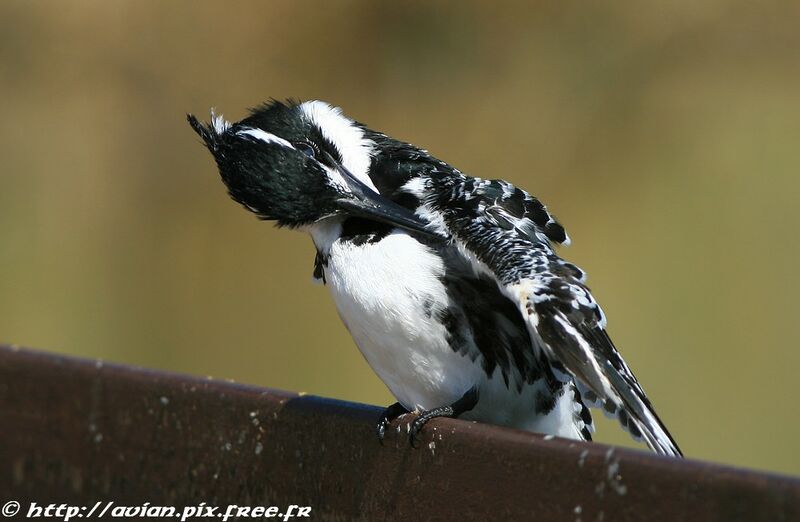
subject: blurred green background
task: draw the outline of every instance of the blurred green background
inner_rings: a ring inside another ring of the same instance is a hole
[[[643,4],[634,0],[591,5],[582,2],[506,3],[347,2],[4,2],[0,3],[0,152],[0,340],[33,347],[383,405],[393,400],[362,359],[339,320],[325,288],[310,283],[314,250],[308,237],[262,223],[228,199],[210,157],[184,120],[189,111],[205,116],[211,106],[234,120],[268,97],[328,100],[370,126],[422,146],[470,174],[508,179],[542,198],[567,227],[575,245],[561,252],[589,272],[591,286],[610,319],[610,332],[688,456],[797,474],[800,468],[797,373],[800,366],[797,271],[800,179],[800,8],[798,3],[706,1]],[[598,440],[629,445],[628,437],[608,422],[600,423]]]

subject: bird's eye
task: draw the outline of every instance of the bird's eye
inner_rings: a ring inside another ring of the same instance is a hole
[[[309,144],[304,142],[300,142],[295,144],[295,148],[307,156],[311,158],[315,158],[315,151],[313,147]]]

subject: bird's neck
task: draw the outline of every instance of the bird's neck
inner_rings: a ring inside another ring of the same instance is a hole
[[[322,256],[327,256],[333,243],[339,238],[342,232],[342,227],[343,217],[335,216],[319,220],[305,229],[311,236],[317,250]]]

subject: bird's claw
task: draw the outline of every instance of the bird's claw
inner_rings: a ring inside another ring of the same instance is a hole
[[[386,428],[390,425],[391,421],[386,417],[382,417],[378,423],[376,428],[376,432],[378,439],[382,444],[385,436]]]
[[[409,441],[412,447],[416,448],[416,442],[421,431],[426,424],[431,420],[438,417],[446,417],[455,418],[465,412],[470,410],[476,405],[478,398],[477,388],[474,387],[469,390],[459,399],[450,405],[439,407],[429,410],[415,410],[418,414],[416,418],[408,424],[408,431]],[[409,412],[409,411],[397,402],[385,410],[377,426],[377,434],[379,439],[382,443],[386,428],[393,420]]]
[[[395,403],[384,410],[376,427],[376,433],[380,443],[382,444],[385,436],[386,430],[390,425],[392,421],[408,413],[408,410],[399,403]]]
[[[408,433],[410,445],[414,448],[418,447],[416,444],[419,435],[422,429],[429,419],[425,418],[423,414],[418,415],[409,425]]]

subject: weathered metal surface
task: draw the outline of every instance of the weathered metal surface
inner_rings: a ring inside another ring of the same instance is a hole
[[[107,499],[130,505],[145,503],[166,505],[311,505],[313,520],[456,520],[629,521],[783,521],[800,520],[800,480],[688,460],[672,460],[647,453],[543,437],[514,430],[452,420],[434,420],[425,429],[418,449],[410,448],[405,433],[390,432],[382,446],[373,434],[379,408],[248,386],[114,365],[0,346],[0,503],[13,499],[24,502],[90,504]]]

